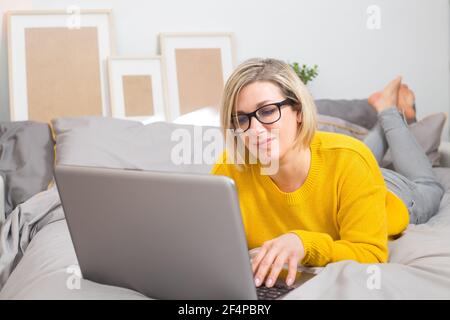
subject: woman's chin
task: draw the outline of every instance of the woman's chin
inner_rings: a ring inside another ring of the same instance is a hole
[[[258,158],[259,162],[263,165],[269,165],[271,164],[279,161],[279,152],[270,148],[266,149],[260,149],[259,152]]]
[[[258,159],[258,161],[261,165],[266,166],[270,165],[274,163],[278,163],[280,156],[279,144],[273,141],[263,145],[253,146],[254,147],[247,149],[249,150],[251,154],[253,159]],[[253,161],[255,160],[250,160]]]

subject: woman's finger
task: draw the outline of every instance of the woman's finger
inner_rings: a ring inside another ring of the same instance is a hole
[[[252,259],[252,273],[254,274],[259,264],[262,260],[268,251],[270,247],[270,243],[265,243],[256,254]]]
[[[273,264],[272,263],[271,271],[265,282],[267,287],[272,287],[275,283],[285,263],[288,256],[286,252],[285,251],[281,251],[276,258]]]
[[[249,251],[249,255],[252,260],[253,260],[261,249],[261,247],[258,247],[254,248]]]
[[[255,285],[258,286],[262,284],[264,280],[267,273],[271,267],[276,257],[278,256],[279,252],[279,248],[276,246],[272,245],[271,247],[259,264],[256,274],[255,279]]]
[[[297,255],[290,255],[288,259],[288,274],[286,278],[286,284],[289,286],[293,285],[293,284],[295,281],[297,272],[298,264],[298,259]]]

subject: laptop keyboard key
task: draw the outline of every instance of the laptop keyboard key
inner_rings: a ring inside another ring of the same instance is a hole
[[[292,289],[282,285],[278,285],[270,288],[264,286],[260,287],[257,288],[257,293],[258,299],[263,300],[274,300],[292,290]]]

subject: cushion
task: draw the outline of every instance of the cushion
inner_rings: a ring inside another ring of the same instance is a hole
[[[348,100],[342,99],[338,100],[330,99],[317,99],[315,103],[319,114],[336,117],[365,128],[370,129],[374,126],[378,119],[376,110],[368,103],[367,99],[358,99]]]
[[[223,150],[223,142],[221,130],[216,127],[184,125],[165,122],[153,122],[145,125],[137,121],[128,120],[105,117],[79,117],[75,118],[62,118],[54,119],[52,123],[56,139],[56,164],[96,166],[115,168],[201,173],[209,173],[215,161]]]
[[[433,168],[433,172],[434,172],[437,179],[439,183],[443,186],[447,193],[449,191],[450,187],[450,168],[446,167],[435,167],[437,168]]]
[[[48,124],[31,121],[23,121],[19,122],[0,122],[0,174],[3,178],[5,183],[4,189],[5,193],[5,214],[7,215],[19,204],[27,200],[37,193],[47,189],[48,185],[52,178],[54,159],[54,142],[51,131]]]
[[[368,134],[369,130],[365,128],[342,119],[336,117],[319,114],[317,116],[317,129],[321,131],[340,133],[348,135],[356,138],[360,140],[364,139],[364,137]]]

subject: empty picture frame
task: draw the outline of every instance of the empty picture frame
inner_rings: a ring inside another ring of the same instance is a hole
[[[12,121],[29,120],[48,122],[53,118],[65,116],[109,115],[109,94],[107,88],[107,59],[113,52],[111,29],[111,10],[81,10],[74,12],[59,10],[51,11],[12,11],[7,13],[8,37],[8,56],[10,100],[10,117]]]
[[[175,119],[184,114],[206,107],[219,107],[223,88],[226,81],[234,69],[234,49],[232,33],[161,33],[160,38],[161,52],[165,62],[169,111],[171,120]]]
[[[132,58],[118,57],[110,58],[108,64],[112,117],[123,118],[140,121],[144,123],[148,123],[158,121],[166,121],[168,117],[165,105],[166,98],[165,94],[162,67],[161,57],[155,55],[154,57]]]

